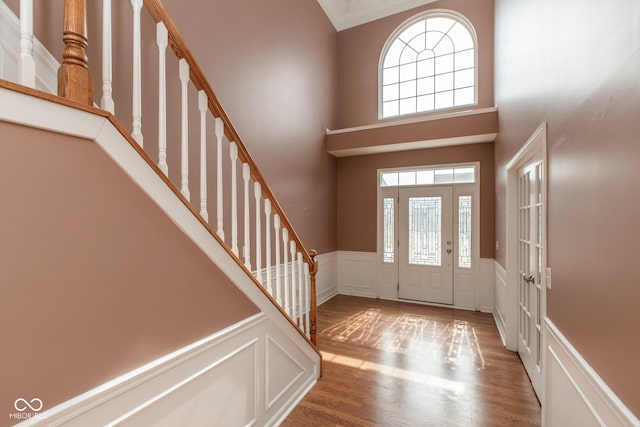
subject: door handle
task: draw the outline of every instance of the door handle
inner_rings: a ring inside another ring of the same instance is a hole
[[[535,281],[535,279],[533,275],[528,275],[523,278],[525,282],[530,283],[534,283]]]
[[[452,251],[451,249],[447,249],[446,251],[449,255]]]

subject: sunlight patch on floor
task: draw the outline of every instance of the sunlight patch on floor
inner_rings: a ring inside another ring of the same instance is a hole
[[[350,357],[322,351],[323,361],[335,363],[352,368],[363,370],[375,371],[378,373],[403,380],[415,382],[437,388],[458,395],[462,395],[465,391],[465,384],[461,382],[450,380],[436,376],[407,370],[372,362],[357,358]]]
[[[332,340],[362,346],[388,352],[404,354],[418,354],[427,356],[432,360],[443,360],[453,368],[468,358],[480,370],[485,369],[485,362],[475,328],[469,325],[467,321],[457,320],[447,323],[435,321],[428,316],[408,313],[385,317],[380,309],[371,308],[359,312],[323,331],[322,334]],[[375,334],[375,330],[389,318],[395,318],[381,333]]]

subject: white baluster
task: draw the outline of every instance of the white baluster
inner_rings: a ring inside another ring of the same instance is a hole
[[[297,300],[296,296],[297,284],[296,263],[295,254],[296,250],[295,243],[292,241],[289,242],[289,247],[291,259],[291,270],[290,274],[291,278],[290,284],[291,302],[292,306],[291,313],[291,317],[295,320],[297,316],[297,312],[299,311],[299,307],[297,307]]]
[[[208,98],[203,90],[198,91],[198,103],[200,114],[200,193],[201,205],[200,214],[207,222],[209,221],[207,209],[207,168],[206,145],[206,114],[208,110]]]
[[[182,120],[181,131],[181,193],[190,201],[189,178],[189,150],[188,129],[189,125],[188,112],[188,95],[189,73],[189,66],[186,60],[184,58],[179,61],[179,77],[181,82],[182,102],[182,112],[181,116]]]
[[[280,232],[280,218],[278,214],[274,214],[274,228],[275,232],[274,236],[275,248],[276,285],[277,301],[280,306],[283,307],[282,293],[282,287],[280,271],[281,267],[280,262],[280,244],[279,240]]]
[[[231,142],[230,145],[231,171],[231,199],[232,207],[231,205],[232,238],[232,252],[238,257],[238,233],[237,224],[238,220],[237,215],[237,169],[238,149],[235,142]]]
[[[250,198],[249,194],[250,184],[250,168],[248,163],[243,163],[243,171],[244,193],[243,191],[244,199],[244,246],[243,250],[244,256],[244,263],[247,269],[251,270],[250,251]]]
[[[35,63],[33,55],[33,0],[20,0],[20,30],[21,34],[20,39],[20,83],[25,86],[35,88]]]
[[[159,106],[158,127],[159,149],[159,167],[166,176],[168,176],[167,151],[167,105],[166,82],[166,49],[168,45],[168,32],[164,23],[160,21],[157,25],[157,43],[159,54]]]
[[[264,284],[261,270],[262,266],[261,263],[262,259],[261,236],[262,232],[261,227],[261,214],[260,210],[261,202],[261,187],[259,182],[255,182],[254,185],[255,207],[255,212],[256,220],[255,224],[256,242],[256,275],[260,283]]]
[[[269,199],[265,199],[264,205],[265,221],[265,245],[266,277],[266,281],[267,289],[270,295],[274,296],[271,280],[271,235],[270,226],[271,202]]]
[[[288,235],[288,229],[284,228],[282,230],[283,252],[283,271],[284,281],[283,279],[284,307],[285,311],[291,316],[290,296],[289,285],[288,262],[288,253],[287,249]]]
[[[115,113],[115,108],[114,101],[112,97],[112,13],[111,0],[103,0],[103,28],[102,51],[102,96],[100,104],[101,108],[113,114]]]
[[[310,337],[310,269],[308,263],[304,263],[304,301],[305,323],[305,332],[307,337]]]
[[[303,279],[303,267],[302,256],[301,252],[297,252],[297,266],[298,278],[297,285],[298,299],[298,325],[300,329],[304,331],[304,321],[303,316],[305,312],[304,301],[304,291],[305,285]]]
[[[132,136],[142,148],[143,146],[142,121],[142,113],[141,70],[141,9],[143,4],[143,0],[131,0],[133,11],[133,100],[132,110],[133,114],[133,129]]]
[[[223,197],[222,152],[222,144],[224,133],[224,124],[221,118],[215,118],[215,132],[217,140],[217,235],[224,241],[223,218]]]
[[[2,43],[0,43],[0,79],[7,79],[7,76],[5,76],[4,69],[5,68],[3,63],[5,52],[4,54],[4,49]]]

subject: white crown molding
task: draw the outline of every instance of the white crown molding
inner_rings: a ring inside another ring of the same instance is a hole
[[[420,6],[434,2],[435,0],[318,0],[320,5],[330,20],[337,31],[341,31],[350,28]]]

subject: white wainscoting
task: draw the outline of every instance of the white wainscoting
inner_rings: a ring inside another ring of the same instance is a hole
[[[0,1],[0,78],[14,82],[18,82],[19,78],[20,36],[20,23],[18,18],[8,6],[1,0]],[[60,65],[58,61],[46,50],[38,40],[34,36],[33,45],[33,53],[35,62],[36,76],[36,89],[55,94],[57,93],[57,72]]]
[[[318,262],[318,271],[316,279],[316,285],[317,305],[320,305],[332,298],[338,294],[338,283],[337,279],[338,269],[338,251],[318,255],[316,259]]]
[[[222,425],[227,426],[276,425],[283,420],[315,382],[318,374],[316,365],[293,342],[289,337],[272,325],[265,314],[259,313],[206,338],[157,360],[42,413],[40,417],[23,422],[21,426],[43,425],[80,426],[98,425],[119,426],[162,425]]]
[[[545,390],[545,401],[543,405],[543,425],[549,427],[579,426],[583,427],[594,426],[640,426],[640,421],[620,400],[555,326],[551,320],[547,318],[545,322],[547,340],[546,351]]]
[[[507,293],[506,271],[496,260],[494,264],[495,265],[494,284],[495,288],[494,297],[494,308],[493,312],[496,324],[500,334],[503,343],[506,347],[506,321],[508,320],[506,315]]]
[[[377,297],[377,279],[376,252],[338,251],[337,260],[337,274],[338,294],[375,298]]]
[[[317,305],[320,305],[328,300],[338,294],[337,281],[337,251],[315,256],[318,263],[318,272],[316,278],[316,291]],[[287,265],[287,282],[292,283],[292,268],[295,264],[296,272],[296,281],[297,279],[297,263],[289,262]],[[296,300],[291,302],[289,307],[285,307],[283,302],[283,308],[290,313],[292,309],[294,313],[298,313],[298,301]],[[278,270],[275,266],[270,266],[272,285],[275,289],[276,283],[276,273]],[[279,268],[281,284],[285,282],[285,264],[281,263]],[[260,278],[261,283],[266,283],[267,269],[263,268],[260,272]],[[274,289],[273,297],[277,297],[277,290]],[[253,274],[257,276],[257,271],[254,270]]]
[[[376,252],[337,251],[337,280],[338,286],[337,290],[339,294],[393,300],[399,300],[397,296],[397,267],[393,264],[386,264],[378,263]],[[474,297],[465,298],[462,305],[455,305],[459,308],[478,310],[490,313],[494,311],[494,290],[495,282],[494,278],[495,264],[494,259],[480,259],[480,268],[475,270],[477,277],[470,281],[472,287],[468,290]]]
[[[494,292],[495,284],[495,259],[480,258],[480,278],[479,301],[479,310],[486,313],[493,313],[495,304]]]

